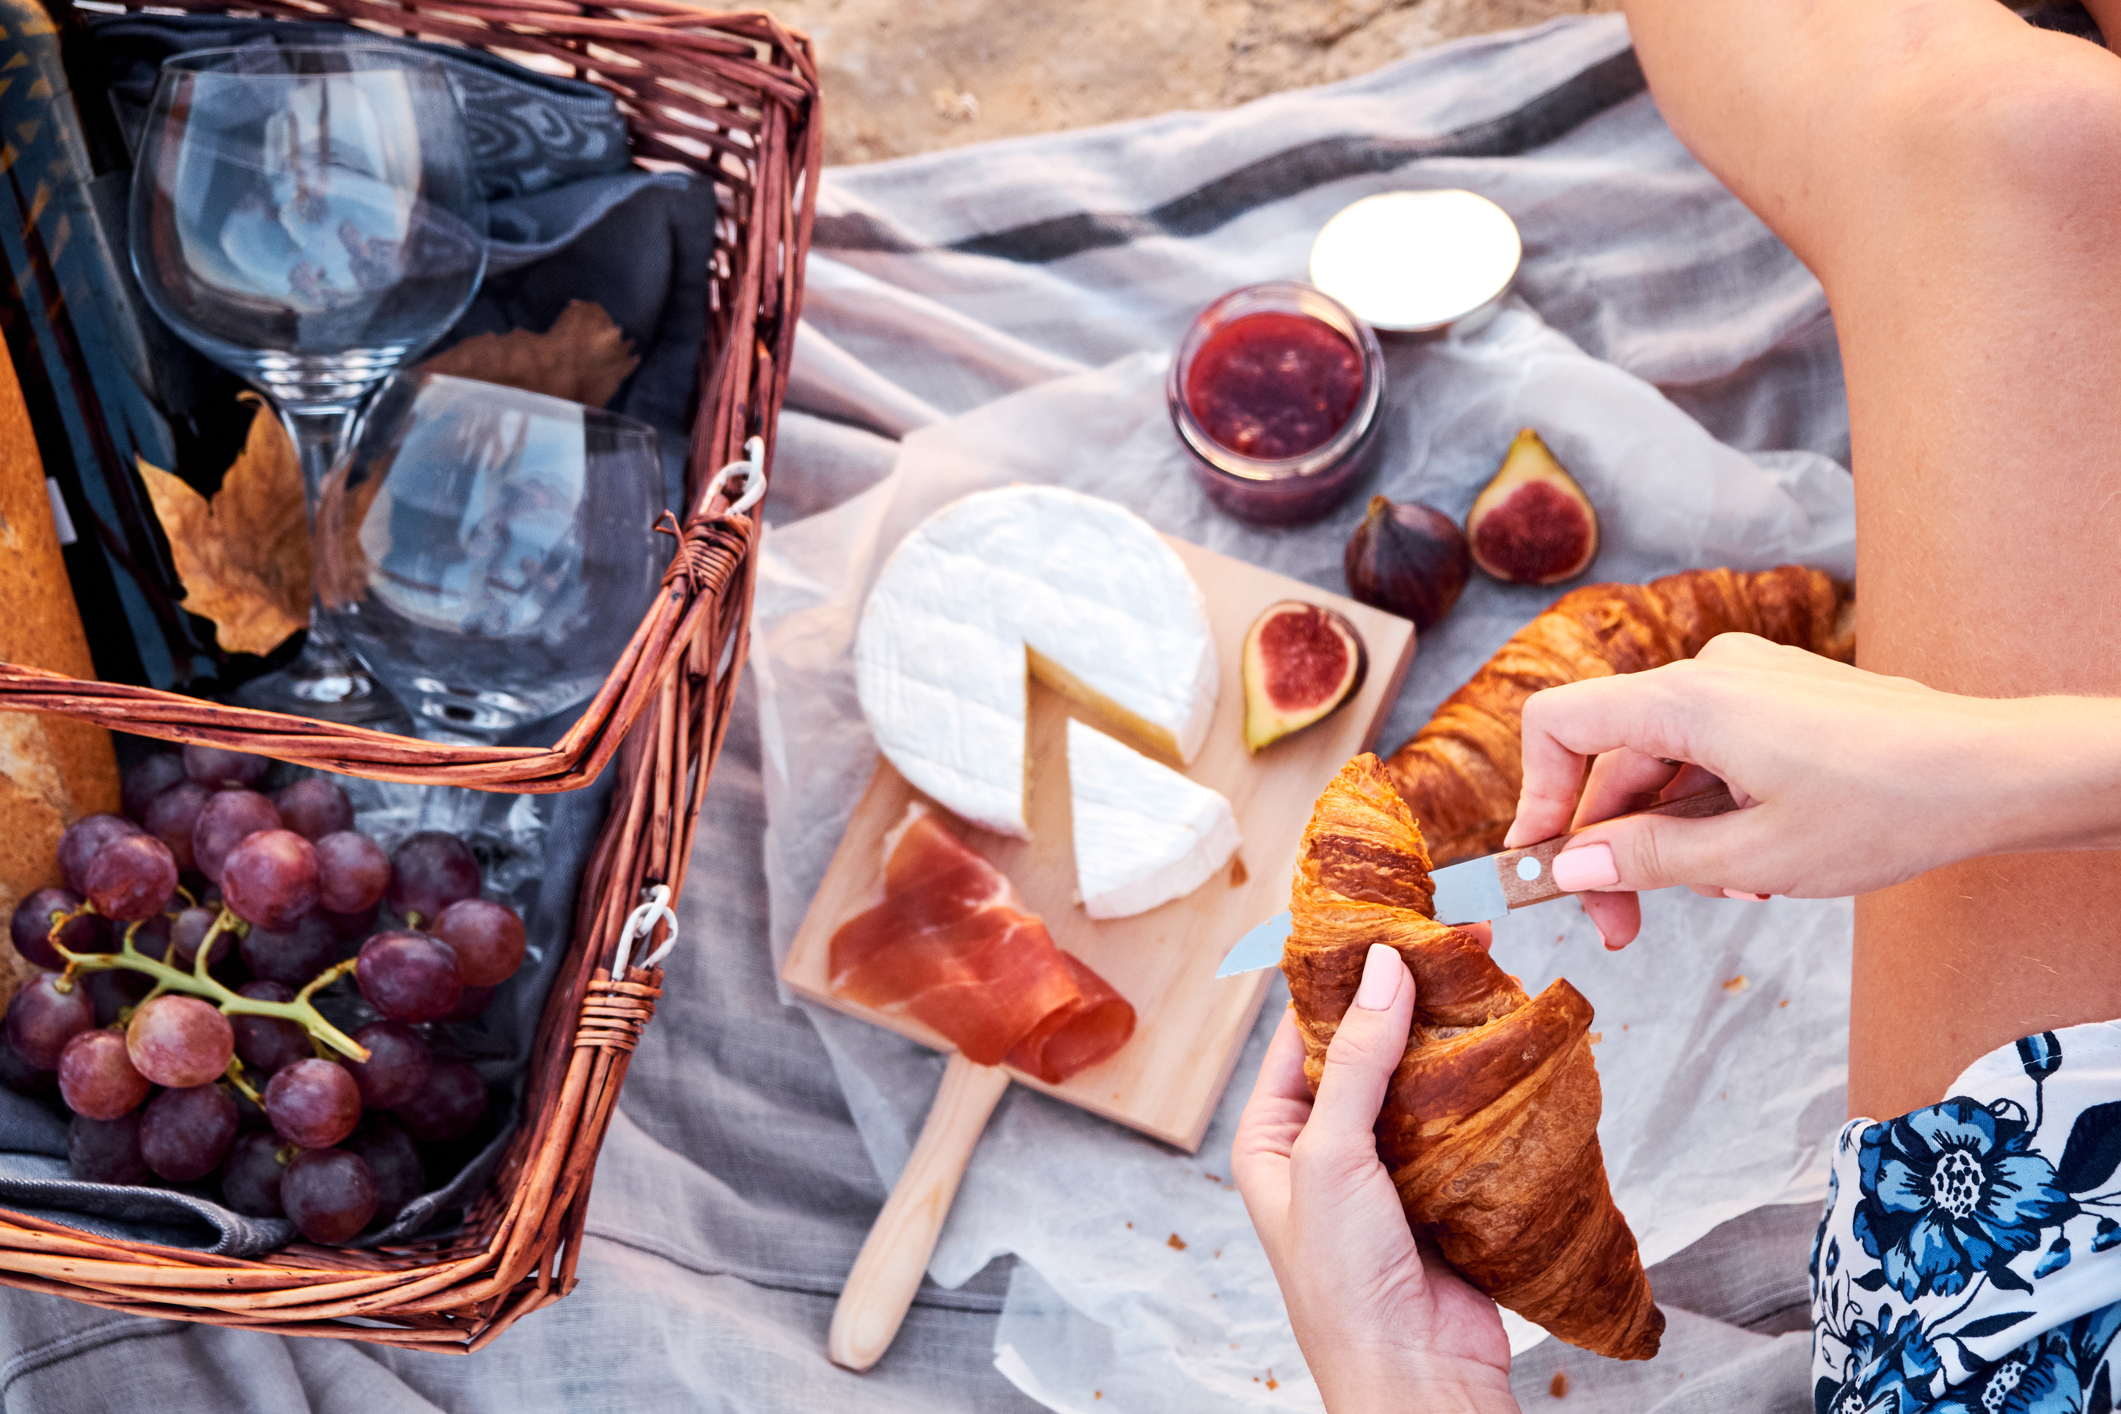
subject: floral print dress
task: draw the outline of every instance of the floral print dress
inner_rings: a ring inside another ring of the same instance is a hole
[[[1838,1135],[1825,1214],[1811,1254],[1814,1399],[1820,1414],[2110,1414],[2121,1395],[2121,1376],[2107,1358],[2121,1323],[2121,1022],[2108,1021],[2031,1036],[1979,1059],[1957,1079],[1943,1103],[1889,1121],[1853,1120]]]

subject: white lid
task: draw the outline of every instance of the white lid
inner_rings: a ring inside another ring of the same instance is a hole
[[[1336,214],[1319,232],[1311,252],[1311,283],[1339,300],[1373,328],[1396,332],[1423,332],[1443,329],[1490,304],[1506,290],[1519,264],[1523,244],[1510,215],[1487,199],[1462,189],[1386,193],[1361,199]]]

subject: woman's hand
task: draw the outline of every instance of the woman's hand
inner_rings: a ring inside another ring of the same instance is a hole
[[[1706,895],[1836,897],[1877,890],[1964,858],[2023,850],[2114,847],[2121,838],[2121,703],[2081,698],[1978,699],[1942,693],[1906,679],[1880,676],[1747,634],[1714,638],[1696,658],[1641,673],[1568,684],[1532,695],[1523,714],[1524,783],[1508,846],[1532,843],[1723,780],[1745,809],[1703,821],[1644,816],[1589,831],[1554,860],[1555,882],[1579,893],[1608,947],[1623,947],[1640,928],[1636,891],[1685,884]]]
[[[1304,1046],[1292,1014],[1283,1015],[1239,1125],[1233,1148],[1233,1172],[1285,1298],[1292,1326],[1331,1414],[1418,1410],[1430,1413],[1517,1411],[1508,1383],[1509,1350],[1495,1305],[1411,1234],[1391,1178],[1378,1158],[1374,1128],[1389,1079],[1406,1047],[1414,1004],[1414,980],[1393,948],[1372,945],[1357,994],[1331,1042],[1315,1103],[1303,1075]]]

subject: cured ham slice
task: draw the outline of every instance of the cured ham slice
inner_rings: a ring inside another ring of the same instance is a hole
[[[1081,992],[1080,998],[1053,1011],[1007,1053],[1008,1064],[1050,1083],[1057,1083],[1114,1053],[1129,1039],[1135,1024],[1135,1010],[1105,980],[1069,953],[1059,954]]]
[[[943,1035],[969,1059],[980,1064],[1007,1062],[1053,1084],[1119,1049],[1133,1031],[1134,1010],[1097,974],[1056,947],[1040,918],[1026,911],[1006,877],[956,838],[930,814],[917,808],[886,843],[884,900],[839,927],[828,948],[832,991],[867,1006],[916,1018]]]

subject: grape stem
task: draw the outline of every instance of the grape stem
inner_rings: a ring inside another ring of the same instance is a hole
[[[356,1062],[366,1063],[371,1052],[326,1020],[313,1004],[314,993],[355,969],[356,958],[332,965],[303,987],[292,1002],[275,1002],[242,996],[211,976],[207,968],[213,946],[223,931],[246,932],[249,926],[225,907],[199,943],[191,973],[140,952],[134,944],[139,921],[131,923],[125,930],[119,953],[74,953],[58,941],[59,932],[75,917],[92,911],[92,905],[84,904],[74,913],[56,917],[48,939],[54,950],[68,962],[60,982],[67,987],[77,973],[122,969],[145,974],[157,984],[147,999],[172,991],[194,995],[214,1003],[224,1014],[265,1016],[293,1021],[315,1038]]]
[[[247,1079],[241,1059],[232,1056],[225,1071],[225,1078],[253,1103],[263,1109],[264,1100],[258,1091]]]

